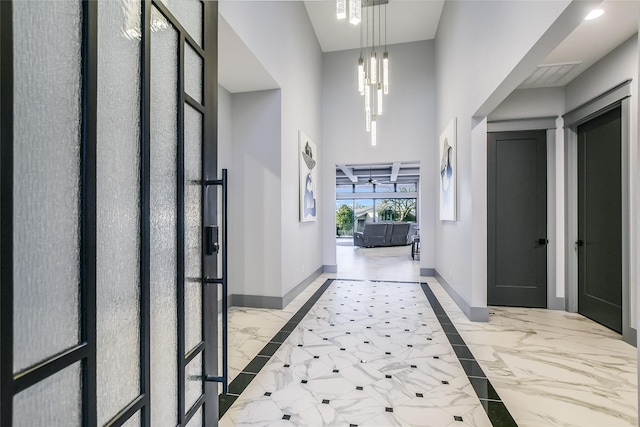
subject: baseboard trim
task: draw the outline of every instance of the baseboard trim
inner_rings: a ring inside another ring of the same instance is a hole
[[[548,300],[547,305],[547,309],[552,310],[565,311],[565,306],[566,302],[564,297],[549,297]]]
[[[267,296],[253,295],[233,294],[231,297],[231,306],[242,307],[258,308],[277,309],[282,309],[282,297]]]
[[[277,309],[283,309],[308,286],[324,272],[324,266],[314,271],[285,295],[282,297],[268,296],[252,295],[234,294],[230,296],[230,306],[258,308]]]
[[[435,268],[420,268],[420,276],[422,277],[426,276],[427,277],[435,277],[436,272]]]
[[[324,266],[322,266],[313,272],[297,285],[282,298],[282,308],[286,307],[293,299],[298,296],[301,292],[324,272]]]
[[[623,327],[623,341],[635,347],[637,347],[637,330],[629,326],[630,327]]]
[[[338,269],[338,266],[336,265],[325,265],[322,267],[324,273],[337,273]]]
[[[463,312],[469,320],[476,322],[488,322],[489,318],[488,307],[473,307],[460,295],[457,292],[436,269],[435,271],[435,277],[444,289]]]

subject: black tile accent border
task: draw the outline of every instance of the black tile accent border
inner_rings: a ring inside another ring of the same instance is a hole
[[[268,361],[290,334],[297,326],[328,288],[337,279],[327,279],[313,295],[302,306],[272,339],[229,385],[229,394],[225,395],[219,394],[219,420],[227,412],[230,407]],[[288,421],[292,416],[284,414],[283,419]],[[284,367],[289,367],[285,363]]]
[[[517,424],[486,376],[455,327],[442,307],[437,298],[427,283],[420,283],[422,289],[436,315],[460,362],[465,372],[493,426],[500,427],[517,427]],[[455,421],[463,421],[462,417],[458,416],[454,416]],[[448,382],[442,381],[443,385]]]

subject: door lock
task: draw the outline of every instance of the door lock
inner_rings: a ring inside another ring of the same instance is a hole
[[[583,240],[579,240],[575,242],[575,245],[578,247],[582,247],[584,244]]]
[[[542,239],[538,239],[538,244],[540,245],[544,245],[548,244],[548,240],[544,238],[540,238]]]
[[[219,237],[218,226],[206,226],[206,251],[207,255],[212,255],[219,252],[220,247],[219,242]]]

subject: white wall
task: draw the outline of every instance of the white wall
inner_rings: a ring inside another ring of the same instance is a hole
[[[630,120],[629,179],[630,196],[629,200],[630,216],[630,236],[636,236],[638,232],[638,193],[640,189],[638,184],[639,166],[637,162],[638,154],[638,102],[636,98],[638,93],[638,37],[636,34],[580,75],[566,86],[566,107],[568,112],[628,79],[632,79],[631,85]],[[638,270],[638,243],[636,238],[630,238],[630,304],[631,326],[637,329],[637,302]]]
[[[300,223],[298,209],[298,131],[302,130],[318,145],[319,163],[323,162],[323,144],[321,130],[321,51],[303,2],[220,1],[218,11],[280,87],[280,118],[276,120],[280,128],[280,143],[268,155],[279,155],[277,178],[269,180],[263,197],[229,212],[232,218],[238,218],[245,211],[250,211],[253,223],[259,221],[267,208],[270,221],[253,230],[252,239],[269,242],[269,247],[259,256],[266,258],[246,267],[251,270],[252,275],[268,274],[274,282],[269,285],[269,291],[257,295],[284,296],[312,273],[322,267],[321,239],[322,214],[315,223]],[[265,153],[266,157],[251,159],[255,164],[243,164],[245,173],[251,166],[271,171],[276,162]],[[256,98],[249,102],[239,95],[234,95],[233,121],[245,113],[239,105],[235,107],[236,101],[248,107]],[[262,130],[254,123],[245,123],[256,139],[258,145]],[[229,172],[231,181],[240,165],[235,163]],[[245,275],[243,288],[247,293],[251,288]],[[277,205],[278,217],[273,217],[272,204]],[[237,275],[244,274],[235,269],[229,275]],[[321,195],[322,180],[317,187]],[[234,145],[237,141],[235,132],[233,138]],[[230,198],[241,196],[230,193]]]
[[[390,62],[389,94],[385,97],[384,112],[378,119],[378,131],[377,146],[371,146],[369,133],[365,131],[363,97],[357,92],[356,67],[361,50],[353,50],[327,53],[323,54],[323,125],[324,147],[322,163],[323,195],[323,263],[328,266],[336,266],[335,223],[335,169],[337,164],[346,163],[358,164],[400,161],[420,161],[420,200],[421,268],[435,268],[434,224],[436,208],[435,193],[435,180],[438,162],[435,140],[434,121],[435,78],[434,71],[434,41],[423,41],[388,46]]]
[[[436,104],[436,135],[439,135],[452,117],[457,117],[458,210],[456,223],[436,221],[436,269],[451,286],[465,312],[473,317],[474,308],[486,311],[486,208],[481,201],[486,199],[486,166],[482,147],[472,147],[472,143],[486,145],[483,116],[494,110],[523,79],[584,17],[584,9],[591,5],[587,2],[574,2],[570,5],[568,1],[546,2],[524,1],[519,2],[457,1],[445,3],[436,39],[436,86],[438,90]],[[478,126],[480,130],[472,134],[472,129]]]

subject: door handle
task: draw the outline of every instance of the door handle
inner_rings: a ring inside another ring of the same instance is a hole
[[[548,244],[548,240],[544,238],[540,238],[539,240],[538,238],[538,244],[540,245],[544,245]]]
[[[582,247],[584,244],[583,240],[579,240],[575,242],[575,245],[578,247]]]

